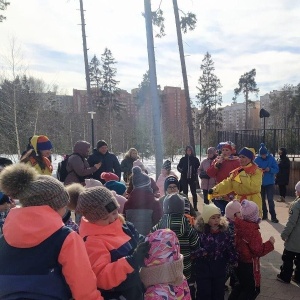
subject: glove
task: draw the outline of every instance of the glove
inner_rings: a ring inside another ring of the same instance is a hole
[[[147,242],[144,242],[140,243],[134,251],[132,255],[126,257],[126,258],[128,262],[133,268],[137,270],[138,269],[142,266],[144,265],[144,258],[148,258],[149,256],[148,251],[149,253],[150,248],[150,244],[147,240]]]
[[[213,194],[214,192],[214,190],[213,189],[209,189],[208,194]]]

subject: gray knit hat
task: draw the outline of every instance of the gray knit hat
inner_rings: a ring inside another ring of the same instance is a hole
[[[150,178],[147,174],[143,173],[140,167],[136,166],[132,168],[132,179],[133,187],[136,188],[144,188],[151,187],[151,182]]]
[[[86,219],[92,223],[98,220],[106,218],[108,214],[117,209],[119,205],[117,201],[113,195],[111,191],[104,187],[94,187],[86,189],[79,194],[78,202],[76,208],[76,212],[82,214]]]
[[[63,184],[52,176],[44,175],[39,175],[35,168],[22,163],[18,163],[7,167],[1,172],[0,179],[0,189],[9,196],[15,199],[19,199],[23,207],[49,205],[52,209],[57,210],[68,205],[69,201],[69,196]]]
[[[185,212],[185,201],[183,197],[181,195],[177,194],[171,194],[166,196],[163,202],[163,210],[164,214],[184,214]]]

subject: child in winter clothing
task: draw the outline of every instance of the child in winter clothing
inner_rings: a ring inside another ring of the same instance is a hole
[[[129,178],[129,184],[127,190],[127,194],[129,195],[132,191],[134,187],[133,184],[133,171],[134,167],[139,167],[142,171],[144,173],[148,175],[148,172],[145,167],[143,163],[138,159],[133,162],[133,164],[132,173]],[[153,178],[149,177],[151,182],[151,186],[152,192],[156,198],[160,198],[159,189],[156,183]]]
[[[165,197],[163,204],[163,210],[164,214],[162,218],[157,225],[153,227],[152,232],[153,232],[159,229],[163,229],[168,228],[175,232],[180,244],[180,251],[183,256],[183,260],[184,268],[183,272],[190,286],[192,299],[194,299],[193,292],[194,294],[194,286],[195,280],[192,273],[192,267],[191,252],[196,250],[199,246],[199,239],[196,231],[190,224],[188,220],[184,215],[185,211],[185,201],[183,197],[178,194],[172,194]]]
[[[232,239],[233,244],[234,243],[235,237],[235,233],[234,224],[235,218],[241,218],[240,209],[241,209],[241,205],[239,201],[240,200],[234,199],[228,203],[225,209],[225,217],[226,217],[229,224],[228,227],[229,232]],[[237,278],[235,273],[234,268],[231,264],[227,264],[226,273],[226,277],[225,282],[227,281],[230,276],[230,286],[233,288],[234,285],[237,284]]]
[[[86,189],[78,184],[72,184],[67,189],[71,197],[70,201],[79,213],[83,215],[79,230],[79,235],[83,238],[92,268],[97,278],[97,285],[101,292],[105,300],[116,299],[130,299],[143,300],[143,295],[142,284],[139,277],[139,269],[143,262],[149,250],[149,243],[142,242],[138,245],[141,238],[132,223],[125,222],[122,216],[118,214],[118,203],[111,192],[106,187],[95,187]]]
[[[95,276],[92,271],[82,238],[75,232],[64,226],[62,218],[69,200],[69,196],[62,183],[53,177],[45,175],[39,175],[35,169],[25,164],[16,164],[5,168],[1,173],[0,178],[1,190],[11,197],[19,199],[22,207],[12,209],[6,218],[3,229],[3,234],[0,238],[0,299],[62,299],[66,300],[71,298],[84,300],[89,299],[103,299],[97,289]]]
[[[289,213],[289,218],[287,223],[284,229],[281,234],[281,238],[285,241],[285,246],[282,257],[283,263],[281,267],[281,272],[277,276],[278,280],[283,282],[288,283],[292,280],[300,285],[300,181],[295,185],[295,189],[296,199],[290,204]],[[295,268],[293,271],[293,262],[295,264]],[[294,276],[292,274],[294,270]]]
[[[224,288],[226,272],[226,266],[229,262],[232,265],[236,265],[237,261],[237,256],[228,228],[228,223],[225,218],[221,216],[221,212],[219,208],[211,202],[209,205],[204,204],[203,211],[201,215],[197,218],[195,227],[198,232],[200,243],[200,247],[194,252],[196,276],[197,294],[197,300],[203,299],[208,300],[224,300]]]
[[[124,208],[124,206],[127,200],[124,196],[125,196],[126,190],[126,185],[121,182],[113,180],[109,180],[111,181],[106,182],[104,186],[110,190],[111,190],[114,196],[118,202],[119,204],[118,212],[121,214],[123,214]]]
[[[259,223],[261,219],[259,217],[259,209],[256,203],[244,199],[241,203],[241,213],[242,219],[236,218],[235,221],[235,229],[236,237],[235,235],[236,249],[239,255],[239,260],[236,272],[238,278],[239,284],[234,287],[229,297],[229,300],[254,300],[260,292],[260,257],[265,255],[274,250],[275,239],[271,236],[267,242],[263,243],[261,235],[259,231]]]
[[[189,219],[191,226],[192,224],[193,227],[196,216],[197,216],[195,211],[189,200],[188,200],[186,195],[182,193],[179,193],[179,182],[177,177],[173,175],[169,175],[165,180],[164,185],[164,196],[159,199],[159,202],[161,206],[161,207],[163,211],[163,202],[166,196],[172,194],[178,194],[180,195],[184,198],[185,202],[185,216]]]
[[[151,185],[151,181],[148,175],[142,172],[140,167],[137,166],[132,169],[132,181],[134,189],[130,194],[127,201],[124,206],[124,213],[126,220],[132,222],[140,234],[147,235],[150,231],[153,226],[157,224],[160,219],[162,215],[162,211],[159,202],[155,198],[152,191]]]
[[[175,233],[169,229],[160,229],[148,235],[145,240],[150,242],[149,257],[145,258],[144,263],[145,267],[141,267],[140,276],[142,281],[146,289],[144,296],[144,300],[179,300],[177,299],[187,300],[191,299],[190,293],[187,282],[183,274],[183,257],[180,253],[180,248],[178,239]]]
[[[161,171],[161,173],[158,178],[156,182],[157,185],[159,189],[160,196],[164,195],[165,193],[164,185],[165,181],[165,180],[168,176],[172,175],[177,177],[175,173],[172,171],[171,170],[171,161],[167,160],[163,163]]]

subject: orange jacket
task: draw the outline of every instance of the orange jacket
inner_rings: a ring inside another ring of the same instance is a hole
[[[3,232],[6,242],[13,247],[22,248],[30,248],[38,245],[50,236],[64,225],[61,216],[46,204],[45,206],[36,206],[17,208],[12,209],[7,217],[3,228]],[[66,238],[63,244],[57,261],[62,265],[62,272],[71,291],[73,297],[77,300],[104,300],[97,289],[95,276],[91,268],[89,260],[85,248],[84,243],[80,237],[76,232],[71,232]]]
[[[134,271],[134,270],[124,256],[112,262],[111,252],[114,250],[119,249],[125,244],[130,241],[131,237],[124,233],[121,221],[118,219],[109,225],[103,226],[91,223],[83,217],[80,224],[79,233],[83,238],[87,237],[85,243],[87,251],[93,270],[96,275],[98,288],[105,290],[109,290],[120,285],[124,281],[125,281],[128,275]]]

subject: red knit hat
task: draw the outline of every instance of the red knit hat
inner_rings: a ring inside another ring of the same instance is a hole
[[[232,153],[233,151],[234,150],[230,144],[224,144],[222,147],[222,149],[225,148],[229,149]]]
[[[119,181],[119,177],[115,174],[110,172],[103,172],[102,174],[101,172],[100,178],[106,182],[114,180],[117,181]]]

